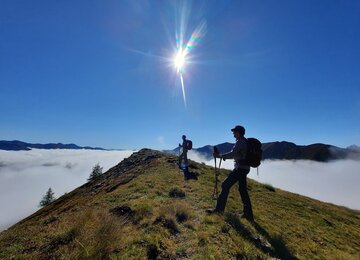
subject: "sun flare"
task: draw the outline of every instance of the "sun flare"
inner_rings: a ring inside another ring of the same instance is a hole
[[[174,59],[174,63],[175,67],[179,73],[181,71],[185,64],[186,58],[185,60],[185,56],[186,56],[184,51],[183,50],[179,50],[176,55]]]

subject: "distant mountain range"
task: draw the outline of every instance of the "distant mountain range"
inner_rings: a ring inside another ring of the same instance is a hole
[[[297,145],[290,142],[283,141],[281,142],[270,142],[262,144],[263,156],[263,160],[268,159],[298,160],[300,159],[317,161],[321,162],[325,162],[333,160],[349,158],[352,159],[360,159],[360,147],[354,145],[347,148],[341,148],[331,145],[319,143],[308,145]],[[15,151],[22,151],[31,150],[32,148],[41,149],[77,149],[100,150],[107,150],[99,147],[92,147],[86,146],[82,147],[75,144],[66,144],[58,143],[38,144],[28,143],[16,140],[12,141],[6,141],[2,140],[0,143],[0,150]],[[213,158],[213,145],[207,145],[202,147],[192,149],[208,160]],[[226,142],[216,145],[222,154],[231,150],[234,144]],[[172,150],[163,151],[168,153],[177,155],[179,152],[179,147]]]
[[[42,149],[78,149],[99,150],[107,150],[102,148],[96,147],[95,148],[87,146],[83,147],[79,146],[75,144],[50,143],[46,144],[36,144],[28,143],[16,140],[12,141],[7,141],[1,140],[0,143],[0,150],[15,151],[22,151],[31,150],[31,148]]]
[[[273,159],[296,160],[302,159],[305,160],[310,160],[322,162],[327,162],[333,160],[349,158],[354,159],[360,159],[360,147],[354,145],[347,148],[341,148],[334,146],[326,144],[319,143],[308,145],[297,145],[290,142],[283,141],[281,142],[270,142],[262,144],[263,156],[263,160],[268,159]],[[195,151],[199,153],[207,159],[209,160],[213,158],[213,146],[207,145],[202,147],[193,149]],[[226,142],[216,145],[222,154],[231,150],[234,144]],[[179,154],[179,149],[178,147],[174,149],[165,152],[173,154]]]

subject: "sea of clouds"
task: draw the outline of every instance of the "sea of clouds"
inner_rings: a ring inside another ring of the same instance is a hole
[[[42,197],[50,186],[54,192],[56,197],[62,196],[65,192],[69,192],[85,183],[95,165],[99,163],[104,172],[121,161],[125,158],[131,155],[134,151],[111,151],[89,150],[72,150],[54,149],[50,150],[40,149],[34,149],[29,151],[0,151],[0,231],[6,228],[39,209],[38,206]]]
[[[34,149],[30,151],[0,151],[0,231],[5,229],[39,209],[38,206],[41,199],[50,186],[55,193],[55,197],[59,197],[86,182],[94,165],[99,163],[104,172],[132,154],[135,151],[109,151],[87,150],[64,150],[58,149],[50,150]],[[251,170],[249,177],[257,181],[270,184],[275,187],[324,201],[346,206],[355,209],[360,209],[360,191],[359,187],[360,181],[360,161],[354,160],[340,160],[327,163],[300,160],[296,161],[267,160],[261,163],[258,176],[255,168]],[[206,160],[200,155],[190,150],[188,158],[214,166],[214,160]],[[222,168],[233,169],[233,160],[228,160],[222,163]]]

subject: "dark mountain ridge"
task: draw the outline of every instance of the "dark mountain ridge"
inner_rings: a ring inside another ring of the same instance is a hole
[[[307,145],[298,145],[294,143],[290,142],[282,141],[280,142],[270,142],[262,144],[263,155],[262,159],[264,160],[268,159],[291,160],[310,160],[322,162],[326,162],[334,160],[350,158],[355,159],[360,159],[360,149],[356,146],[351,146],[347,148],[340,148],[332,145],[326,144],[318,143]],[[208,145],[198,148],[194,148],[193,150],[199,153],[207,159],[209,160],[213,158],[212,154],[214,146]],[[227,143],[216,144],[221,153],[229,152],[235,143]],[[179,147],[174,149],[166,152],[173,154],[179,154]]]
[[[10,141],[0,140],[0,150],[15,151],[27,151],[32,149],[30,148],[43,149],[77,149],[98,150],[107,150],[99,147],[90,147],[88,146],[82,147],[75,144],[50,143],[45,144],[33,143],[29,143],[16,140]]]
[[[274,142],[262,143],[263,156],[263,160],[269,159],[290,160],[310,160],[322,162],[326,162],[334,160],[350,158],[353,159],[360,159],[360,148],[354,145],[347,148],[342,148],[327,144],[318,143],[307,145],[298,145],[294,143],[285,141],[278,141]],[[44,144],[23,142],[18,140],[10,141],[0,140],[0,150],[15,151],[25,151],[33,149],[31,148],[42,149],[76,149],[99,150],[107,150],[103,148],[86,146],[82,147],[75,144],[50,143]],[[208,160],[212,159],[213,147],[212,145],[208,145],[192,149],[203,156]],[[235,143],[224,142],[216,145],[222,154],[231,150],[234,144]],[[176,155],[179,154],[179,147],[172,150],[166,150],[165,152]]]

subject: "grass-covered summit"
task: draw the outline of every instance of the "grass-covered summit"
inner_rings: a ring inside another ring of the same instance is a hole
[[[197,175],[197,180],[184,181],[183,175],[176,166],[177,157],[148,149],[143,149],[107,171],[101,179],[87,183],[53,202],[0,234],[0,259],[182,259],[267,259],[271,258],[290,259],[359,259],[360,245],[360,212],[325,203],[260,184],[254,181],[249,181],[249,191],[252,201],[255,218],[254,225],[239,217],[242,207],[237,189],[233,187],[230,194],[225,214],[222,216],[205,214],[205,209],[213,207],[215,202],[212,198],[214,179],[213,167],[191,161],[191,171]],[[222,170],[220,180],[224,179],[228,171]]]

